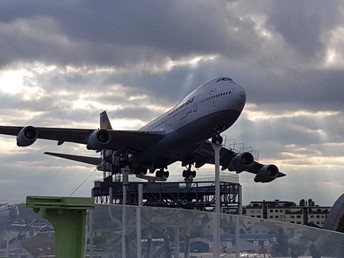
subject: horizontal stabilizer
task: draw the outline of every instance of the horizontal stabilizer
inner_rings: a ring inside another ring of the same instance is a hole
[[[46,152],[43,154],[45,154],[57,157],[71,160],[76,161],[93,165],[99,165],[102,161],[102,159],[101,158],[85,156],[74,155],[61,153]]]
[[[162,178],[153,176],[149,176],[141,174],[137,174],[136,177],[142,179],[147,180],[149,182],[161,182],[159,181],[163,182],[167,180],[166,178]]]

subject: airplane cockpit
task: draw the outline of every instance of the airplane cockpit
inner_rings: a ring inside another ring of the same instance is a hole
[[[227,77],[224,77],[217,79],[216,82],[224,81],[228,81],[232,83],[234,83],[234,82],[231,78]]]

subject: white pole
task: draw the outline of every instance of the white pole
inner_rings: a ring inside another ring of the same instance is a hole
[[[236,216],[235,234],[235,243],[236,241],[235,247],[236,253],[235,257],[239,257],[239,252],[240,252],[239,248],[240,236],[240,221],[242,214],[242,189],[241,185],[239,185],[238,194],[238,200],[239,204],[238,211],[238,216]]]
[[[239,208],[238,213],[241,217],[242,213],[242,187],[243,186],[239,185],[238,198],[239,205],[238,210]]]
[[[220,255],[219,251],[220,245],[220,234],[219,227],[220,207],[220,151],[222,147],[221,145],[216,144],[212,143],[212,146],[214,150],[215,156],[215,218],[214,223],[215,223],[213,232],[214,252],[214,258],[218,258]]]
[[[89,238],[90,250],[90,257],[93,258],[94,256],[94,241],[93,236],[94,238],[93,229],[93,210],[89,210],[88,213],[89,232],[88,234]]]
[[[127,194],[128,176],[128,172],[129,172],[127,167],[126,167],[122,169],[123,179],[122,183],[123,185],[123,191],[122,218],[122,258],[126,258],[126,236],[127,224],[127,220],[126,207],[125,206],[127,202]]]
[[[136,216],[137,224],[137,257],[140,258],[142,257],[142,253],[141,238],[141,229],[141,210],[143,203],[143,186],[144,185],[140,184],[138,186],[138,204]]]
[[[239,228],[240,222],[239,224],[240,218],[240,216],[238,215],[236,216],[235,231],[235,250],[236,254],[235,257],[239,257],[240,249],[239,247],[240,243]]]

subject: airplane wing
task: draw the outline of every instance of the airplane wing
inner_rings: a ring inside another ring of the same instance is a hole
[[[94,165],[99,165],[103,161],[102,158],[98,157],[93,157],[76,155],[61,153],[48,152],[44,152],[44,154],[61,158],[66,159],[73,160],[75,161],[84,163]]]
[[[162,131],[128,131],[122,130],[100,129],[95,130],[93,129],[78,129],[58,128],[36,127],[28,126],[24,127],[12,126],[0,126],[0,134],[11,135],[17,136],[17,146],[28,146],[34,143],[38,139],[56,140],[59,146],[65,142],[72,142],[87,145],[87,148],[97,150],[105,149],[116,150],[126,148],[139,151],[161,140],[166,134]]]
[[[251,153],[247,152],[237,153],[229,149],[223,147],[220,151],[220,162],[221,170],[227,169],[230,171],[235,171],[238,173],[245,171],[252,173],[256,175],[254,180],[257,182],[269,182],[279,177],[285,176],[284,173],[279,172],[277,166],[273,165],[265,165],[255,161]],[[213,149],[210,141],[206,141],[194,152],[189,156],[181,161],[185,164],[189,164],[194,163],[196,168],[198,168],[206,164],[215,164],[214,150]]]

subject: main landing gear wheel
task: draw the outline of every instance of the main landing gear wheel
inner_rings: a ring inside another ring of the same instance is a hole
[[[163,178],[163,177],[168,178],[169,176],[169,171],[165,171],[162,169],[158,170],[156,173],[156,177]]]
[[[194,171],[184,170],[182,174],[183,177],[186,178],[192,177],[192,178],[196,177],[196,171]]]
[[[191,165],[192,164],[188,165],[187,169],[183,171],[182,176],[186,179],[191,179],[196,177],[196,171],[191,171]]]

